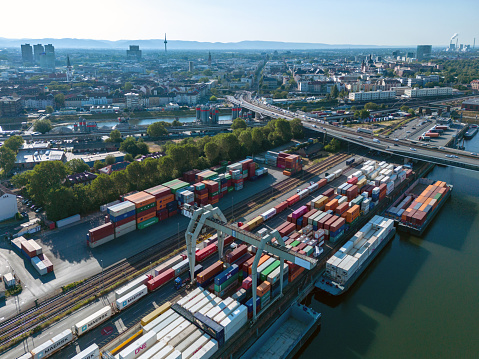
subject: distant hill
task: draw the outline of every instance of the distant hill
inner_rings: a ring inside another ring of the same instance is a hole
[[[334,45],[319,43],[301,43],[289,42],[267,41],[252,41],[230,42],[226,43],[218,42],[206,42],[173,40],[168,40],[167,46],[169,50],[267,50],[303,50],[326,49],[344,49],[377,48],[383,46],[369,45]],[[149,50],[160,50],[164,48],[163,39],[135,40],[120,40],[116,41],[66,38],[58,39],[49,38],[39,39],[9,39],[0,37],[0,47],[18,47],[22,44],[28,43],[32,45],[35,44],[52,44],[57,48],[99,49],[127,49],[129,45],[139,45],[140,49]]]

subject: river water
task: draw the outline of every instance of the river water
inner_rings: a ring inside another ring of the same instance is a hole
[[[170,123],[174,121],[176,117],[161,117],[163,118],[149,119],[130,119],[129,122],[130,125],[149,125],[156,122],[162,121]],[[118,120],[106,120],[104,121],[100,120],[90,122],[97,122],[98,127],[107,126],[112,127],[118,124]],[[179,121],[183,123],[190,123],[196,120],[196,116],[188,116],[186,117],[178,117]],[[232,121],[231,115],[219,115],[219,122],[227,121]],[[73,129],[73,124],[70,124],[66,126]],[[87,118],[87,122],[89,122]]]
[[[383,251],[350,290],[341,300],[332,300],[323,294],[316,293],[311,299],[311,307],[322,313],[322,329],[301,351],[299,358],[447,358],[479,358],[479,173],[460,169],[437,167],[427,176],[455,185],[451,196],[421,239],[400,233]],[[479,135],[465,143],[466,150],[479,153]]]

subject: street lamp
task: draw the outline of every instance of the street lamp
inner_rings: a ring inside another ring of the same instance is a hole
[[[102,290],[103,291],[104,284],[103,277],[103,262],[101,258],[100,263],[101,261],[101,267],[102,271],[101,274]]]

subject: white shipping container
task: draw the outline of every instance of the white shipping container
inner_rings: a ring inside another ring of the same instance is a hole
[[[149,325],[145,326],[145,329],[149,329],[147,331],[153,331],[157,333],[158,333],[165,328],[175,321],[182,317],[180,317],[180,315],[175,312],[164,319],[153,327],[149,327]]]
[[[149,277],[145,274],[143,275],[142,275],[125,285],[115,291],[115,299],[117,299],[124,296],[133,290],[137,288],[142,285],[146,285],[146,284],[149,279]]]
[[[204,315],[206,315],[206,313],[214,307],[218,305],[221,301],[221,298],[218,297],[216,298],[207,304],[202,308],[198,311],[200,313]]]
[[[246,306],[242,305],[240,305],[240,306],[219,323],[224,327],[225,335],[225,341],[226,339],[226,335],[227,337],[229,332],[230,333],[232,328],[234,328],[241,323],[246,323],[247,319],[247,310]]]
[[[171,340],[173,339],[186,329],[191,323],[187,320],[183,322],[171,331],[162,337],[161,338],[157,336],[157,339],[167,344],[170,344]]]
[[[165,359],[182,359],[182,353],[180,351],[176,350],[173,351],[173,352],[168,355]]]
[[[135,225],[130,226],[130,227],[119,230],[115,229],[115,238],[118,238],[122,236],[132,232],[136,230],[136,223],[133,224]]]
[[[83,334],[93,328],[105,321],[111,317],[112,311],[110,306],[105,306],[105,307],[93,314],[74,325],[75,332],[79,336]]]
[[[181,316],[179,318],[175,320],[170,324],[169,325],[164,327],[161,331],[157,332],[157,338],[161,339],[162,338],[167,334],[174,330],[176,328],[180,325],[186,321],[186,319]],[[153,329],[152,332],[155,332],[155,329]]]
[[[175,351],[175,350],[176,349],[169,345],[168,345],[165,347],[153,356],[151,359],[166,359],[169,355]]]
[[[80,218],[80,214],[77,214],[63,219],[56,222],[57,228],[61,228],[70,224],[80,221],[81,217]]]
[[[136,288],[124,296],[116,300],[116,305],[118,310],[122,310],[126,307],[137,301],[147,294],[148,294],[148,291],[146,286],[145,285],[141,285],[137,288]]]
[[[149,332],[139,338],[119,353],[119,359],[133,359],[137,358],[141,355],[146,352],[148,348],[152,347],[157,341],[156,333],[152,332]]]
[[[47,274],[47,268],[43,262],[37,257],[32,257],[31,259],[31,263],[33,266],[37,271],[42,276]]]
[[[205,297],[206,298],[204,298],[189,309],[190,312],[194,314],[200,310],[210,302],[210,299]]]
[[[135,210],[135,204],[129,201],[125,201],[108,207],[108,213],[114,217],[116,217],[121,216],[121,215],[132,211]]]
[[[210,339],[206,344],[202,346],[203,347],[190,358],[193,359],[208,359],[213,356],[213,355],[218,349],[218,343],[215,339]]]
[[[174,314],[176,314],[176,312],[174,312],[171,308],[169,309],[160,315],[149,323],[142,327],[143,332],[147,332],[149,331],[161,323]]]
[[[229,315],[240,306],[240,303],[236,301],[235,301],[232,303],[226,308],[221,312],[216,315],[216,316],[212,319],[218,323],[220,323]]]
[[[123,232],[123,231],[131,228],[132,227],[136,227],[136,218],[134,217],[131,218],[133,219],[128,222],[114,228],[115,232]]]
[[[179,344],[175,347],[178,351],[183,352],[189,347],[198,339],[203,335],[204,335],[204,332],[199,329],[196,329],[192,334],[187,337]]]
[[[32,350],[31,353],[34,359],[40,359],[45,358],[51,355],[63,347],[71,342],[73,338],[73,334],[71,330],[67,329],[56,336],[37,347]]]
[[[194,298],[196,296],[201,292],[203,292],[204,289],[200,287],[197,288],[184,297],[177,302],[178,305],[182,306],[190,300]]]
[[[21,356],[18,358],[16,359],[32,359],[33,357],[31,353],[25,353],[25,354]]]
[[[193,343],[184,351],[182,353],[182,359],[188,359],[192,357],[197,351],[211,339],[208,335],[204,334]]]
[[[145,352],[138,357],[138,359],[149,359],[151,358],[166,346],[167,344],[163,342],[157,342],[152,346]]]
[[[92,344],[87,348],[76,355],[72,358],[70,359],[98,359],[100,354],[98,345],[96,344]]]
[[[178,335],[170,341],[169,342],[168,344],[176,348],[176,347],[188,337],[197,329],[196,325],[192,324],[189,325],[189,326]]]
[[[202,292],[194,298],[187,302],[183,307],[184,308],[188,310],[189,310],[194,306],[206,298],[212,299],[211,294],[207,294],[204,292]]]

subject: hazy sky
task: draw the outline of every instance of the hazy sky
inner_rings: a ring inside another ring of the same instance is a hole
[[[479,39],[479,0],[365,0],[361,1],[355,0],[242,0],[236,1],[218,0],[97,0],[67,1],[63,0],[22,0],[18,1],[2,1],[1,7],[0,36],[8,38],[82,38],[115,40],[124,39],[147,39],[162,38],[166,31],[168,39],[216,42],[233,42],[245,40],[269,40],[291,42],[306,42],[336,44],[400,45],[430,44],[446,46],[454,33],[459,33],[459,43],[472,44],[474,36]]]

